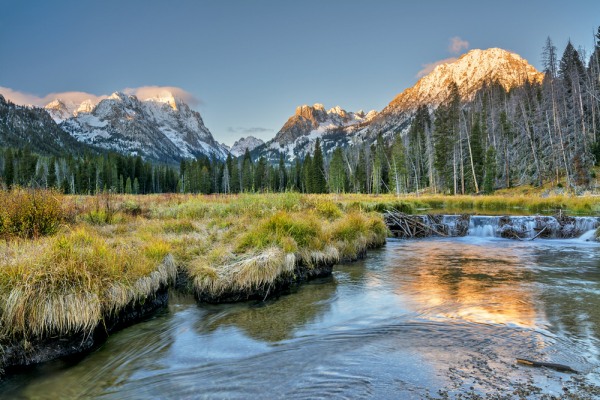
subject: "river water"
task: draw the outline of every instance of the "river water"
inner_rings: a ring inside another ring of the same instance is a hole
[[[193,298],[171,293],[169,307],[150,319],[114,334],[101,348],[75,363],[55,362],[0,382],[0,396],[8,398],[97,398],[114,399],[159,398],[374,398],[382,399],[475,398],[479,395],[533,398],[577,394],[583,398],[600,398],[600,244],[577,239],[521,241],[472,236],[461,238],[444,238],[404,241],[390,239],[384,249],[369,252],[367,260],[336,266],[332,277],[305,284],[294,293],[267,302],[220,305],[199,305]],[[517,357],[568,365],[581,373],[573,374],[516,364]]]

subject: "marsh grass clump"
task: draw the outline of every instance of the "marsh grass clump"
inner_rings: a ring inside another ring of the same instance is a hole
[[[323,217],[328,219],[333,220],[337,219],[343,216],[343,213],[338,206],[338,205],[331,201],[321,201],[316,204],[316,210],[318,214]]]
[[[49,235],[56,233],[61,225],[70,218],[68,206],[63,208],[61,201],[62,195],[55,191],[49,190],[45,190],[21,189],[17,188],[10,191],[0,191],[0,203],[2,206],[0,209],[0,237],[36,238]]]
[[[199,298],[217,298],[225,294],[243,296],[256,291],[261,291],[273,284],[279,279],[293,275],[295,264],[295,258],[293,254],[285,254],[282,250],[275,247],[269,247],[261,251],[235,258],[231,257],[229,261],[221,260],[221,264],[214,267],[209,258],[199,258],[191,266],[194,277],[194,287]]]
[[[237,247],[237,252],[243,252],[249,249],[261,249],[272,246],[276,246],[283,249],[286,252],[295,252],[302,248],[319,249],[323,248],[322,235],[320,224],[311,213],[293,214],[283,211],[279,211],[242,236]]]
[[[372,248],[383,245],[389,232],[386,225],[378,215],[353,212],[346,215],[344,218],[337,221],[330,228],[330,240],[338,248],[340,257],[346,260],[354,260],[362,256],[368,248]]]
[[[55,237],[28,243],[20,243],[17,250],[11,249],[7,243],[3,249],[5,255],[0,262],[0,293],[1,327],[6,335],[12,337],[42,337],[71,334],[79,332],[90,333],[108,312],[118,310],[132,300],[137,300],[155,294],[152,290],[173,280],[176,269],[172,260],[167,257],[168,248],[160,242],[146,244],[106,240],[88,228],[82,227]]]
[[[165,221],[162,228],[165,233],[177,234],[181,234],[186,233],[195,232],[197,229],[193,223],[189,220],[179,220]]]

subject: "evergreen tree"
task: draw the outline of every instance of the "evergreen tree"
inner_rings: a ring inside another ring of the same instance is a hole
[[[132,186],[131,178],[129,177],[128,176],[126,181],[125,188],[125,193],[128,194],[132,194],[133,191]]]
[[[254,182],[256,192],[257,191],[264,191],[268,185],[267,172],[267,165],[265,157],[260,157],[257,162],[255,169]]]
[[[210,173],[208,168],[205,164],[201,169],[199,175],[199,185],[198,189],[200,193],[204,194],[208,194],[211,193],[211,180]]]
[[[343,153],[342,149],[338,146],[333,152],[331,161],[329,165],[329,186],[330,192],[339,194],[340,193],[344,193],[346,190],[346,184],[347,176],[343,157]]]
[[[280,156],[277,174],[277,183],[278,181],[277,189],[279,192],[283,192],[286,190],[287,182],[287,172],[285,167],[285,163],[284,156],[281,152]]]
[[[242,191],[248,192],[253,190],[253,165],[249,150],[247,148],[243,157],[242,166]]]
[[[57,180],[56,167],[56,158],[53,156],[50,160],[48,167],[47,186],[49,188],[54,188],[57,186],[58,178]]]
[[[475,191],[479,190],[479,186],[483,182],[484,168],[484,159],[483,138],[482,125],[479,115],[475,115],[473,124],[470,135],[470,155],[472,166],[472,173],[470,181],[473,183],[471,184],[467,191]]]
[[[303,193],[314,193],[313,182],[313,164],[311,155],[307,154],[305,158],[303,163],[302,174],[302,182],[303,180],[302,188]]]
[[[312,192],[317,193],[327,193],[327,184],[325,176],[324,161],[319,138],[317,138],[315,142],[315,147],[314,154],[312,162],[312,170],[311,174],[312,184]]]

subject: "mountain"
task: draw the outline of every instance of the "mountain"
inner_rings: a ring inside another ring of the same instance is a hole
[[[246,150],[252,151],[259,146],[264,144],[263,140],[256,138],[252,136],[243,137],[234,143],[230,150],[229,150],[232,156],[238,157],[244,154]]]
[[[349,112],[337,106],[328,110],[321,104],[316,103],[312,106],[304,105],[297,107],[294,115],[290,117],[274,138],[256,149],[253,153],[266,156],[271,161],[279,160],[279,153],[285,153],[288,162],[298,157],[303,158],[307,152],[312,152],[316,138],[320,138],[326,152],[330,145],[334,147],[344,144],[348,144],[353,138],[344,133],[344,129],[363,123],[367,123],[377,115],[376,110],[365,114],[363,111]]]
[[[379,113],[372,111],[365,115],[363,112],[349,113],[337,107],[326,112],[321,104],[299,106],[294,116],[288,119],[274,139],[259,147],[253,153],[254,157],[264,156],[272,162],[279,159],[279,153],[284,153],[288,162],[297,157],[304,157],[307,151],[312,151],[316,138],[320,136],[323,149],[326,153],[340,146],[345,147],[353,143],[372,143],[380,132],[389,139],[396,132],[406,132],[418,107],[425,104],[432,111],[448,97],[449,87],[453,82],[457,84],[463,102],[469,102],[480,89],[489,84],[498,83],[506,90],[521,86],[526,82],[541,82],[544,76],[519,55],[497,48],[492,48],[485,50],[472,50],[454,61],[439,65],[431,72],[422,78],[412,87],[405,90],[397,96]]]
[[[94,102],[90,99],[84,101],[80,103],[75,103],[71,101],[64,101],[60,99],[56,99],[47,104],[44,108],[50,115],[54,121],[58,124],[71,117],[76,116],[80,113],[90,113],[97,103]]]
[[[33,151],[41,154],[58,155],[75,152],[81,150],[85,147],[60,128],[47,112],[40,108],[16,105],[8,101],[0,94],[0,147],[4,147],[23,148],[28,147]]]
[[[117,92],[95,104],[89,100],[79,104],[71,103],[56,99],[44,107],[56,121],[60,122],[60,127],[80,142],[126,154],[138,154],[149,160],[171,163],[176,163],[185,158],[194,158],[200,156],[216,157],[223,160],[227,155],[227,148],[216,142],[197,111],[192,110],[186,103],[170,94],[141,100],[135,96]]]
[[[513,88],[521,86],[526,82],[539,82],[543,80],[544,74],[538,71],[519,55],[499,48],[491,48],[486,50],[474,49],[463,55],[455,61],[439,65],[430,73],[421,79],[412,87],[407,89],[398,95],[368,124],[360,127],[363,134],[371,137],[380,132],[385,136],[405,129],[409,126],[410,118],[419,106],[424,105],[434,109],[448,97],[449,86],[452,82],[456,83],[463,101],[470,101],[477,92],[487,84],[498,83],[507,91]]]

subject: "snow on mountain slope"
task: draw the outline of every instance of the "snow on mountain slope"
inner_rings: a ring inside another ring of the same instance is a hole
[[[233,156],[238,157],[244,154],[246,150],[252,151],[259,146],[264,144],[263,140],[256,138],[252,136],[243,137],[234,143],[230,150],[230,152]]]
[[[368,122],[378,114],[375,110],[365,113],[361,110],[356,112],[349,112],[337,106],[328,110],[321,104],[317,103],[312,106],[304,105],[297,107],[294,115],[290,117],[274,138],[263,145],[257,148],[257,152],[265,156],[271,161],[278,160],[280,152],[284,154],[287,161],[291,161],[297,157],[303,158],[307,152],[313,152],[315,140],[320,137],[325,152],[339,145],[350,143],[353,138],[344,134],[344,129],[353,126]]]
[[[439,65],[430,73],[421,79],[412,87],[407,89],[398,95],[368,124],[361,126],[362,133],[372,137],[377,132],[388,134],[398,130],[406,129],[412,113],[422,104],[434,108],[446,100],[449,94],[449,85],[456,82],[462,101],[470,101],[477,91],[487,84],[497,82],[506,90],[523,85],[526,81],[533,82],[539,82],[543,80],[544,74],[538,71],[519,55],[499,48],[491,48],[486,50],[474,49],[463,55],[456,61]]]
[[[95,105],[89,101],[76,105],[70,105],[56,100],[45,107],[53,113],[53,118],[62,120],[61,127],[79,141],[127,154],[138,154],[148,159],[164,162],[174,163],[184,158],[194,158],[201,155],[223,159],[227,154],[227,148],[216,142],[197,111],[192,110],[186,103],[170,94],[140,100],[135,96],[117,92]],[[65,118],[67,112],[71,112],[71,117]]]
[[[318,136],[327,132],[368,121],[376,115],[375,110],[365,114],[362,110],[355,113],[346,111],[338,106],[326,111],[322,104],[317,103],[312,106],[307,105],[303,105],[296,108],[295,115],[289,118],[282,128],[277,134],[273,140],[281,145],[288,145],[300,138],[304,136]]]

